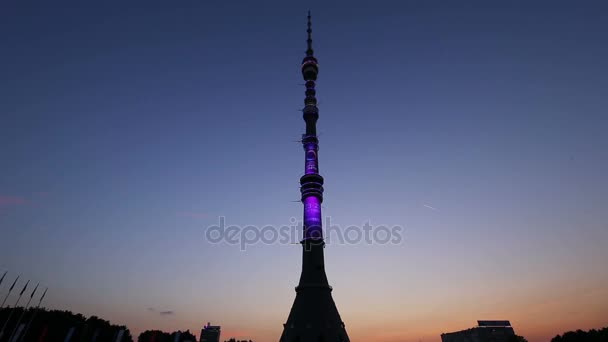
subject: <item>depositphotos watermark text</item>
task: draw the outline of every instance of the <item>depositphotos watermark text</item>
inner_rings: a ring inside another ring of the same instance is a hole
[[[225,244],[239,246],[240,250],[245,251],[248,246],[258,244],[294,244],[299,243],[303,236],[303,223],[291,217],[291,225],[276,226],[270,225],[261,226],[249,225],[245,226],[233,225],[226,225],[226,217],[220,216],[218,220],[218,224],[209,226],[205,230],[205,237],[208,242],[214,244]],[[323,228],[324,242],[328,244],[351,245],[361,244],[376,245],[398,245],[402,243],[404,228],[398,225],[373,225],[368,221],[359,226],[352,225],[345,228],[331,223],[331,217],[326,217]]]

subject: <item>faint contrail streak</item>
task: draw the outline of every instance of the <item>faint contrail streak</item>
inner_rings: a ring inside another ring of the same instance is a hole
[[[429,205],[425,204],[423,204],[424,207],[437,211],[438,209]]]

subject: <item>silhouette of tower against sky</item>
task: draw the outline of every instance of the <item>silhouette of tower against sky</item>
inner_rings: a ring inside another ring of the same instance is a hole
[[[319,175],[318,158],[318,140],[316,132],[316,123],[319,117],[315,90],[315,83],[318,72],[318,63],[313,53],[312,42],[311,16],[308,12],[308,34],[306,55],[302,63],[302,74],[305,81],[306,90],[305,105],[303,111],[303,117],[306,124],[306,132],[302,137],[302,142],[305,152],[305,173],[300,180],[301,200],[304,206],[304,231],[301,243],[303,247],[302,270],[299,284],[296,288],[296,296],[281,337],[280,342],[350,342],[348,336],[331,294],[332,290],[328,283],[324,265],[324,244],[322,224],[321,204],[323,200],[323,177]]]

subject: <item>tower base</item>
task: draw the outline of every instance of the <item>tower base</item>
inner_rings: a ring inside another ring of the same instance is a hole
[[[297,293],[287,321],[284,325],[284,329],[281,337],[280,342],[350,342],[343,323],[341,319],[331,294],[332,288],[327,285],[302,284],[295,289]]]

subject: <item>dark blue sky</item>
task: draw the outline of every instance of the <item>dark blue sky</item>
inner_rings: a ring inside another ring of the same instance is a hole
[[[366,222],[406,227],[403,246],[337,246],[327,249],[328,277],[336,290],[334,295],[352,337],[366,338],[369,323],[386,333],[385,339],[438,340],[439,330],[465,328],[481,318],[509,318],[535,342],[570,328],[595,327],[608,312],[608,293],[597,285],[608,281],[605,269],[608,213],[607,107],[608,103],[608,5],[601,1],[495,1],[293,2],[177,1],[39,2],[7,1],[0,4],[0,115],[0,229],[0,267],[49,286],[49,306],[103,316],[137,331],[150,328],[193,329],[210,320],[262,342],[277,339],[292,302],[300,265],[300,250],[294,246],[260,245],[243,252],[232,246],[208,245],[203,230],[224,215],[231,225],[281,225],[302,214],[297,183],[303,169],[303,151],[296,141],[305,128],[300,114],[304,95],[299,65],[305,53],[305,11],[313,10],[314,47],[321,66],[317,91],[320,102],[320,169],[326,180],[325,214],[341,227]],[[147,308],[176,311],[174,317],[155,317]],[[553,315],[543,326],[532,323],[547,312]],[[550,292],[545,289],[557,281],[563,286]]]

